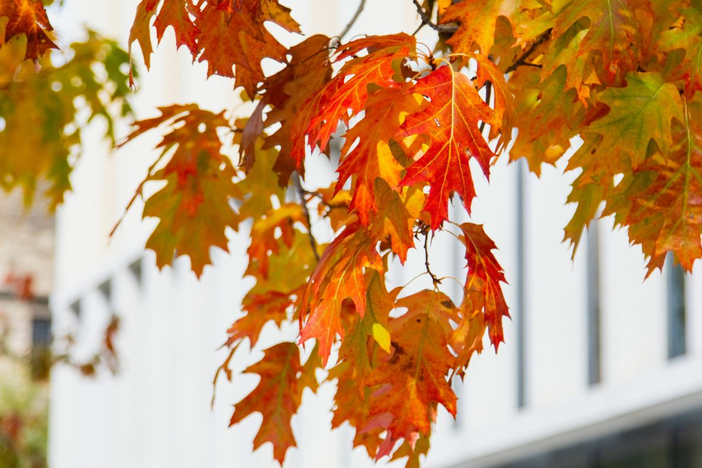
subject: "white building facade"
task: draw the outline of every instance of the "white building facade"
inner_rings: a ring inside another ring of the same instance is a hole
[[[426,465],[433,467],[700,467],[702,461],[702,272],[685,276],[673,267],[644,281],[644,259],[639,249],[630,248],[625,231],[613,230],[610,218],[588,233],[573,261],[562,232],[575,207],[564,205],[574,174],[563,174],[564,165],[545,167],[541,179],[503,161],[496,166],[489,185],[479,180],[472,221],[482,224],[501,250],[497,254],[511,284],[504,289],[514,317],[505,323],[506,342],[496,356],[491,348],[472,360],[465,382],[456,386],[460,400],[457,422],[441,412]],[[254,375],[235,376],[233,383],[220,381],[212,408],[212,378],[227,351],[216,349],[226,340],[225,330],[240,314],[240,301],[252,283],[243,277],[247,234],[230,232],[230,254],[219,251],[199,282],[183,260],[159,273],[152,254],[142,250],[154,222],[142,222],[137,205],[111,240],[108,235],[155,157],[156,135],[111,154],[97,127],[86,136],[86,150],[74,173],[74,189],[58,212],[55,290],[52,299],[55,335],[70,332],[77,334],[76,358],[91,356],[100,344],[101,332],[114,314],[121,319],[117,344],[121,370],[116,376],[103,372],[88,380],[72,368],[57,366],[52,374],[49,461],[52,468],[169,468],[276,467],[269,444],[252,453],[252,442],[261,418],[251,417],[236,427],[228,428],[233,406],[257,384]],[[191,64],[187,52],[174,53],[170,32],[152,58],[152,71],[142,78],[136,110],[140,118],[153,116],[155,107],[196,101],[211,111],[233,106],[237,99],[227,79],[205,79],[205,66]],[[324,385],[317,394],[305,393],[301,410],[292,422],[299,448],[289,451],[286,468],[326,467],[351,468],[373,466],[363,450],[351,451],[351,429],[330,430],[333,385]],[[118,37],[125,46],[137,0],[70,0],[59,13],[54,25],[67,41],[83,22],[107,36]],[[419,22],[411,0],[370,0],[350,35],[413,32]],[[339,34],[357,8],[357,1],[293,0],[286,2],[307,34]],[[232,367],[239,372],[262,356],[261,350],[283,335],[292,338],[293,330],[277,331],[272,325],[255,351],[238,352]],[[462,267],[464,260],[443,243],[434,242],[432,264],[449,274]],[[431,43],[432,31],[422,31],[418,37]]]

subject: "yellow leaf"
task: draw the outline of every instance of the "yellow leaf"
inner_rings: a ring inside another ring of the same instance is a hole
[[[389,332],[384,326],[379,323],[374,323],[372,327],[372,334],[375,340],[385,352],[390,352],[391,337]]]

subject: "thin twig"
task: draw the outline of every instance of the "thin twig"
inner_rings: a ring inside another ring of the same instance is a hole
[[[416,34],[427,24],[423,21],[422,21],[415,31],[412,34],[412,36],[416,36]]]
[[[436,31],[440,33],[453,33],[457,31],[457,27],[453,26],[438,24],[431,21],[431,12],[427,13],[422,7],[418,0],[412,0],[418,12],[422,22],[422,24],[413,35],[416,34],[423,25],[427,25]]]
[[[303,189],[303,193],[308,196],[307,202],[313,198],[318,198],[319,203],[323,205],[330,210],[337,209],[349,209],[348,203],[331,203],[325,200],[324,196],[320,193],[315,191],[310,191]]]
[[[435,287],[441,284],[441,279],[439,278],[431,271],[429,261],[429,251],[428,242],[430,230],[428,225],[422,224],[424,225],[420,226],[421,232],[424,236],[425,263],[426,272],[430,276]]]
[[[354,15],[343,31],[339,34],[339,42],[346,36],[353,26],[359,17],[363,10],[365,6],[366,0],[361,0],[357,9]]]
[[[312,233],[311,220],[310,214],[305,197],[305,191],[302,187],[300,178],[298,174],[294,174],[292,178],[298,194],[303,212],[307,222],[309,239],[315,258],[319,263],[320,257],[318,252],[316,239]]]
[[[551,29],[549,29],[540,36],[538,40],[533,43],[512,65],[505,70],[505,74],[508,74],[514,71],[520,66],[526,65],[531,66],[536,66],[536,64],[528,63],[526,61],[535,50],[539,46],[544,42],[550,38],[551,33]]]

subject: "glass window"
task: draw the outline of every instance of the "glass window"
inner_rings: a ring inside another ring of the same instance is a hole
[[[51,320],[47,318],[34,318],[32,325],[32,341],[33,347],[46,347],[50,346],[51,342]]]
[[[667,288],[668,342],[668,356],[670,359],[686,354],[686,312],[685,289],[685,273],[682,267],[674,262],[672,255],[668,255],[665,272]]]

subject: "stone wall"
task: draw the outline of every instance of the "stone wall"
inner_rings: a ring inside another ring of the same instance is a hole
[[[27,206],[21,191],[16,190],[10,193],[0,193],[0,334],[4,333],[5,343],[11,353],[23,355],[31,350],[33,331],[33,320],[38,319],[50,319],[48,304],[48,297],[53,287],[54,273],[54,242],[55,220],[54,214],[50,212],[47,202],[38,194],[31,205]]]

